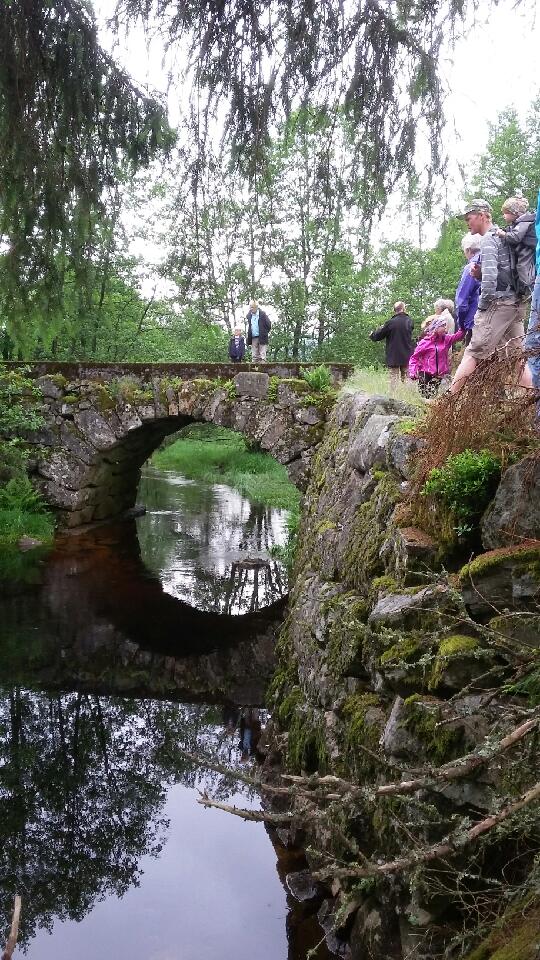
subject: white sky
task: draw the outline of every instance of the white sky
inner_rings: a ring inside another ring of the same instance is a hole
[[[488,135],[488,124],[495,121],[503,109],[514,106],[523,117],[540,90],[538,67],[540,52],[540,0],[523,0],[517,9],[514,0],[500,0],[496,8],[493,3],[480,0],[480,8],[465,37],[459,40],[453,50],[450,44],[442,53],[441,73],[448,92],[446,107],[447,129],[445,149],[449,159],[448,175],[443,190],[446,205],[453,210],[459,205],[463,189],[460,167],[473,171],[475,157],[482,151]],[[174,63],[169,56],[167,69],[163,65],[163,45],[155,40],[149,46],[142,27],[135,27],[126,39],[117,42],[104,26],[105,19],[114,12],[115,0],[93,0],[100,27],[101,41],[137,82],[167,95],[171,123],[177,123],[182,109],[182,95],[170,85],[166,69],[174,73]],[[424,225],[424,240],[428,245],[436,241],[443,207],[435,211],[431,222]],[[407,234],[412,241],[417,239],[417,229],[399,217],[400,238]],[[398,197],[390,201],[386,222],[396,230],[395,213]],[[378,240],[391,239],[390,228],[378,230]],[[419,153],[427,156],[427,147],[420,144]]]

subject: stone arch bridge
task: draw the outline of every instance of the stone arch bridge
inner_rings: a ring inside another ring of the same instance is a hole
[[[134,506],[141,467],[164,438],[192,422],[207,422],[236,430],[285,465],[293,482],[301,489],[306,487],[311,461],[323,434],[325,422],[336,393],[315,394],[300,375],[308,364],[148,364],[38,363],[29,366],[43,396],[44,426],[29,438],[36,449],[31,468],[48,503],[60,512],[61,522],[69,528],[115,516]],[[352,367],[334,363],[330,367],[336,388],[347,377]]]

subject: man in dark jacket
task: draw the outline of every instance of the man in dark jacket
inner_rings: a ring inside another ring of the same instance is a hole
[[[413,350],[412,334],[413,324],[403,301],[398,301],[394,306],[394,315],[384,324],[370,334],[370,340],[375,341],[386,340],[386,352],[385,361],[390,373],[390,385],[392,389],[396,388],[400,381],[405,381],[408,376],[408,363]]]
[[[234,335],[230,338],[228,351],[230,359],[234,362],[242,362],[245,355],[245,341],[240,328],[238,327],[234,329]]]
[[[264,310],[260,309],[257,301],[253,300],[250,304],[250,308],[246,319],[248,324],[247,343],[252,347],[252,362],[266,361],[267,348],[269,332],[271,328],[271,322]]]

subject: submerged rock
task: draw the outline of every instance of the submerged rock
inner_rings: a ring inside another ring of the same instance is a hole
[[[314,899],[319,895],[317,886],[313,879],[309,870],[303,870],[287,874],[285,880],[287,887],[294,898],[300,902],[303,902]]]

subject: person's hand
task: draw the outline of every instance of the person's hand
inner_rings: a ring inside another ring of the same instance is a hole
[[[506,235],[504,230],[500,228],[497,228],[496,233],[496,235],[500,238],[504,238],[505,236]]]
[[[470,276],[477,280],[481,280],[482,276],[481,265],[477,263],[471,265],[470,270]]]

